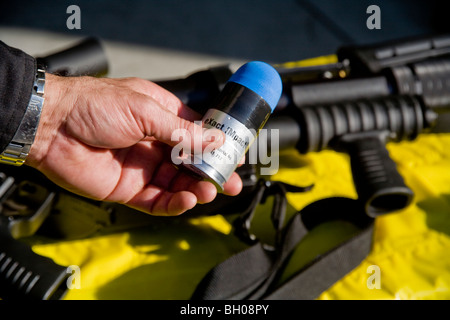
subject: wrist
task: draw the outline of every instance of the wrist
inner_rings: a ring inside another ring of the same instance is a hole
[[[57,133],[64,118],[63,114],[64,108],[64,104],[61,103],[61,98],[66,90],[67,86],[64,82],[69,80],[65,78],[46,73],[46,80],[44,97],[45,101],[41,114],[34,141],[30,148],[26,164],[37,168],[47,153],[49,148]]]

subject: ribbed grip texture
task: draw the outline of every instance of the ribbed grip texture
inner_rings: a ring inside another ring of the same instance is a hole
[[[41,300],[60,299],[65,293],[67,289],[66,280],[69,276],[65,267],[56,264],[50,259],[36,254],[24,243],[13,238],[7,233],[0,223],[0,299]]]
[[[3,280],[7,286],[14,287],[17,292],[23,292],[24,294],[28,294],[38,281],[40,276],[27,269],[26,267],[22,265],[11,256],[4,252],[0,252],[0,272],[2,275]]]
[[[372,217],[383,214],[403,209],[411,203],[413,197],[413,193],[405,184],[404,180],[398,171],[395,162],[390,158],[388,150],[385,147],[388,131],[371,131],[371,132],[351,134],[344,135],[339,142],[339,149],[344,150],[349,154],[353,179],[359,200],[363,202],[367,214]]]
[[[436,114],[424,105],[423,101],[418,96],[393,96],[359,100],[334,104],[302,107],[297,109],[299,124],[301,128],[302,136],[296,148],[302,153],[318,151],[329,148],[349,154],[351,162],[351,168],[356,191],[359,199],[364,204],[367,214],[372,217],[402,209],[409,205],[413,197],[413,193],[405,184],[404,180],[398,172],[395,162],[391,159],[385,145],[388,140],[398,141],[414,139],[436,119]]]
[[[418,95],[422,96],[426,106],[431,108],[437,112],[450,111],[450,61],[448,58],[444,59],[439,58],[420,62],[414,64],[395,67],[391,71],[393,77],[399,94],[406,95]]]
[[[328,105],[311,106],[307,106],[299,108],[299,122],[302,129],[302,138],[297,148],[303,153],[314,151],[319,151],[331,147],[334,141],[344,134],[361,132],[385,130],[389,131],[396,141],[407,140],[412,140],[425,128],[429,126],[430,110],[425,110],[422,106],[419,98],[412,96],[392,96],[375,99],[367,100],[359,100]]]

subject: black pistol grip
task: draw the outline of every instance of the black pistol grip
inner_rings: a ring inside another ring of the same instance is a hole
[[[412,190],[406,186],[403,178],[398,171],[396,164],[390,157],[389,153],[385,146],[389,131],[371,131],[361,133],[347,134],[342,136],[335,147],[336,150],[346,152],[350,157],[351,169],[355,187],[359,198],[365,205],[366,213],[371,217],[377,216],[406,208],[412,201],[414,194]]]

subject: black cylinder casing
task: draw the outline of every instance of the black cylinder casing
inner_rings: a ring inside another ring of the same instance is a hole
[[[365,99],[326,105],[298,107],[296,115],[299,125],[302,129],[302,136],[296,148],[302,153],[321,150],[332,147],[334,141],[345,134],[381,130],[388,130],[391,134],[391,138],[395,141],[412,140],[435,120],[435,115],[430,109],[426,108],[418,97],[408,96],[390,96],[371,100]]]
[[[263,98],[251,90],[246,87],[234,82],[228,82],[220,95],[214,108],[226,113],[240,122],[249,129],[258,130],[262,128],[268,119],[271,113],[271,108]]]

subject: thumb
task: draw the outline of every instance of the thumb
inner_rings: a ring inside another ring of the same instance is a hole
[[[160,141],[172,146],[176,145],[184,150],[190,150],[190,153],[201,153],[208,146],[211,148],[218,148],[225,142],[225,134],[221,130],[204,128],[200,120],[193,122],[180,117],[166,109],[162,107],[156,109],[150,121],[149,132],[146,132],[146,134],[155,138]]]

